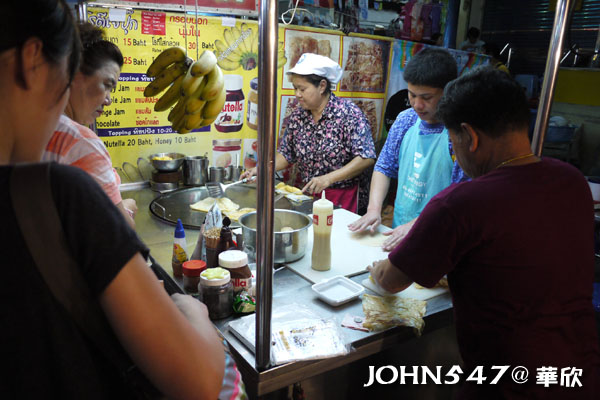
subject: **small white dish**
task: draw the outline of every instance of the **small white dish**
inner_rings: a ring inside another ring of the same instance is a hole
[[[361,295],[364,291],[364,288],[359,284],[341,275],[339,275],[312,285],[312,289],[318,296],[322,300],[333,306],[338,306],[354,299]]]

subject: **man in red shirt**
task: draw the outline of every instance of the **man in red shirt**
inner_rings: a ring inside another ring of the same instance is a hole
[[[597,399],[600,379],[600,357],[592,301],[594,259],[593,238],[594,220],[592,199],[586,180],[578,170],[566,163],[532,154],[528,137],[529,112],[525,96],[519,85],[506,74],[485,66],[448,84],[438,106],[438,116],[448,129],[459,164],[473,180],[450,186],[431,199],[407,236],[390,254],[388,258],[369,267],[372,275],[382,288],[394,292],[402,291],[413,282],[432,288],[445,274],[452,294],[458,343],[464,363],[460,399],[533,399]],[[525,383],[515,383],[510,374],[517,367],[527,368],[528,377]],[[478,368],[486,379],[479,383],[464,380]],[[490,384],[499,372],[491,366],[510,366],[498,383]]]

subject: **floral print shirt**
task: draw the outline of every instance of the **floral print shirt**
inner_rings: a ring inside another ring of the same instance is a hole
[[[294,110],[290,116],[286,129],[279,145],[278,152],[290,163],[296,163],[303,182],[307,183],[312,177],[321,176],[341,168],[357,156],[367,159],[376,157],[370,126],[365,116],[359,108],[350,100],[337,97],[332,93],[320,120],[315,123],[311,112],[300,107]],[[370,179],[370,168],[357,177],[334,183],[331,188],[345,188],[354,186],[360,182],[360,187],[367,186]],[[361,184],[366,180],[366,185]]]

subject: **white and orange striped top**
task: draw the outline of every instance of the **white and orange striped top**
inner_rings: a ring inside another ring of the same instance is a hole
[[[52,161],[77,167],[89,173],[100,185],[104,191],[115,204],[121,203],[122,199],[119,189],[120,178],[112,166],[112,161],[108,152],[101,139],[90,129],[77,123],[66,116],[62,114],[57,127],[46,148],[42,157],[42,161]]]

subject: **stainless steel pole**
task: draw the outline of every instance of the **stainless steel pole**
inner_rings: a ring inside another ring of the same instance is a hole
[[[257,297],[256,328],[255,346],[256,350],[256,368],[261,371],[268,368],[270,363],[271,343],[272,281],[273,276],[274,244],[274,191],[276,120],[278,21],[277,0],[261,0],[259,17],[258,108],[258,162],[257,203],[257,282],[258,286]]]
[[[544,139],[548,124],[550,112],[561,56],[565,33],[567,28],[566,24],[569,19],[569,14],[573,8],[574,0],[557,0],[556,12],[544,76],[536,119],[532,142],[532,152],[538,156],[541,156]]]

